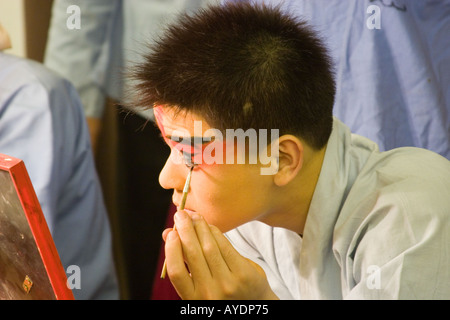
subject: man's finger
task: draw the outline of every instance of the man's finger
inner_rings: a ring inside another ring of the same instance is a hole
[[[223,258],[228,267],[231,272],[239,271],[242,266],[242,261],[243,257],[239,253],[232,245],[229,241],[219,229],[215,226],[211,225],[210,227],[211,233],[214,237],[219,248]]]
[[[219,247],[215,239],[215,238],[211,232],[210,227],[203,218],[199,215],[195,214],[192,217],[194,227],[207,263],[209,267],[211,273],[213,277],[225,277],[230,271],[222,255]]]
[[[164,230],[162,234],[163,241],[165,242],[168,234],[174,229],[172,228],[168,228]]]
[[[206,261],[198,238],[190,216],[182,210],[175,213],[175,223],[179,238],[181,239],[182,251],[187,265],[193,278],[198,282],[205,283],[209,281],[211,277],[211,274],[208,265]]]
[[[194,287],[193,282],[187,269],[184,262],[181,242],[179,237],[177,231],[170,231],[166,237],[165,250],[167,269],[167,273],[174,287],[180,296],[180,297],[187,296],[192,292]]]

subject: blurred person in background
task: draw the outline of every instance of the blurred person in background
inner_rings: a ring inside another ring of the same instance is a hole
[[[148,111],[133,113],[121,106],[126,104],[128,88],[132,87],[125,74],[129,66],[138,63],[146,43],[157,39],[166,24],[182,13],[190,13],[218,1],[212,0],[169,0],[165,1],[151,0],[54,0],[44,64],[54,70],[73,83],[80,96],[89,127],[98,169],[104,190],[107,206],[111,217],[123,298],[142,299],[151,297],[154,274],[161,272],[157,266],[161,244],[161,232],[166,224],[172,224],[172,193],[159,187],[158,177],[169,153],[155,125],[148,123],[153,121],[153,113]],[[79,11],[79,28],[68,28],[72,20]],[[170,288],[168,297],[160,294],[157,298],[172,298]],[[162,293],[165,289],[158,287],[157,292]],[[171,284],[167,280],[163,286]]]
[[[89,133],[78,94],[69,81],[64,79],[37,62],[7,54],[1,51],[10,47],[10,42],[5,30],[0,25],[0,153],[9,155],[23,160],[26,166],[63,265],[65,269],[73,265],[79,267],[80,284],[72,289],[75,299],[119,299],[119,291],[113,258],[111,231],[91,148]]]

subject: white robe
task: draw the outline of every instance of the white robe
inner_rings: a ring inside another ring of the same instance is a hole
[[[289,230],[271,227],[259,222],[250,222],[228,232],[227,237],[242,254],[261,265],[265,271],[273,291],[282,299],[450,299],[450,161],[430,151],[416,148],[401,148],[386,152],[379,152],[376,144],[365,138],[351,133],[345,125],[335,118],[332,133],[327,148],[323,165],[306,221],[303,238]]]

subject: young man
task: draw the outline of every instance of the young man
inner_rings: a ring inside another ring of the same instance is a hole
[[[351,134],[348,128],[332,115],[335,86],[326,50],[307,25],[273,8],[243,4],[231,4],[206,10],[192,17],[184,16],[172,26],[134,72],[140,105],[154,108],[163,137],[171,148],[171,154],[160,176],[160,184],[167,189],[174,189],[173,201],[179,208],[191,160],[195,163],[185,208],[175,214],[175,229],[168,229],[163,234],[166,244],[167,272],[178,293],[184,299],[221,298],[248,299],[367,299],[450,298],[450,213],[450,162],[433,152],[415,148],[402,148],[381,154],[376,144],[363,137]],[[251,161],[255,142],[251,134],[247,134],[248,143],[241,149],[231,131],[258,132],[258,161]],[[264,146],[261,132],[272,138]],[[278,130],[275,138],[266,131]],[[271,174],[262,174],[263,169],[271,169]],[[182,162],[188,157],[187,166]]]

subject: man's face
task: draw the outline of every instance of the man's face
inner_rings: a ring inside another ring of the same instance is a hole
[[[204,161],[193,168],[190,186],[185,207],[186,212],[195,212],[203,216],[208,223],[217,226],[221,231],[225,232],[242,224],[257,219],[262,219],[265,215],[270,213],[271,203],[271,190],[273,184],[271,176],[261,175],[260,164],[241,164],[237,163],[239,149],[235,146],[234,151],[235,161],[209,164]],[[159,107],[154,110],[158,125],[166,142],[171,149],[171,153],[159,177],[159,182],[164,189],[174,189],[173,200],[174,204],[179,208],[181,201],[184,186],[189,170],[183,161],[180,150],[187,155],[191,152],[200,152],[216,143],[217,151],[222,147],[224,156],[230,147],[230,142],[222,142],[217,140],[210,142],[212,129],[209,125],[201,116],[191,113],[175,115],[173,108]],[[191,145],[187,142],[189,137],[198,142]],[[202,144],[199,134],[204,138]],[[198,128],[201,123],[201,130]]]

